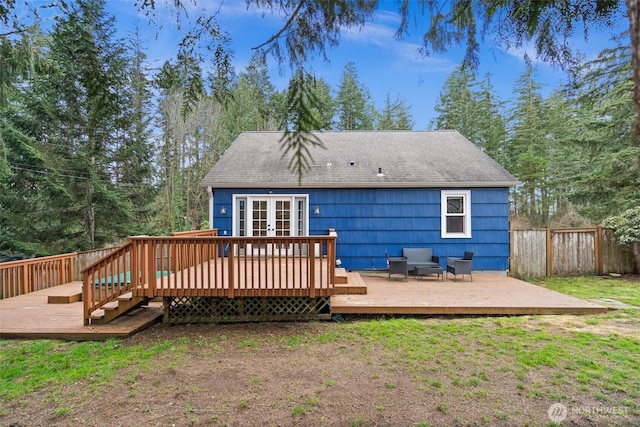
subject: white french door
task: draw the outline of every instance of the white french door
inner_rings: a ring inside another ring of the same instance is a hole
[[[250,198],[250,216],[251,220],[247,231],[249,236],[292,236],[292,205],[291,198],[284,198],[271,197],[267,198]]]
[[[234,195],[233,236],[265,237],[308,236],[308,195],[262,195]],[[274,255],[294,252],[303,251],[299,246],[283,245],[276,247],[272,245],[249,245],[246,247],[234,248],[234,252],[241,254],[257,253],[270,255]]]
[[[248,199],[249,215],[250,220],[247,225],[247,236],[263,236],[267,237],[280,236],[289,236],[293,235],[292,230],[293,206],[291,197],[252,197]],[[272,255],[280,255],[282,250],[288,253],[291,251],[290,245],[283,245],[275,246],[270,244],[266,246],[260,245],[256,245],[250,250],[257,251],[261,254]]]

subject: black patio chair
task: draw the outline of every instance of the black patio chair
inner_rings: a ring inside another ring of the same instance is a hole
[[[473,282],[471,270],[472,266],[472,260],[474,253],[472,252],[465,251],[463,257],[459,258],[447,257],[446,267],[447,273],[451,273],[454,274],[454,281],[456,281],[457,275],[461,275],[468,274]]]
[[[389,257],[387,252],[385,249],[385,256],[387,260],[388,268],[389,272],[388,279],[391,280],[391,274],[400,274],[404,275],[405,281],[408,281],[408,266],[406,257]]]

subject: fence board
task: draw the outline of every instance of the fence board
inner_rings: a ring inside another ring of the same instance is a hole
[[[544,277],[546,274],[546,230],[513,230],[511,236],[510,274],[516,277]]]
[[[611,272],[620,273],[632,273],[635,269],[635,263],[632,245],[620,245],[614,235],[614,231],[610,229],[603,229],[601,240],[602,250],[602,257],[603,271],[606,275]]]
[[[632,247],[620,245],[614,237],[613,230],[598,228],[511,230],[510,275],[521,278],[537,278],[552,275],[566,276],[571,275],[587,275],[617,273],[626,274],[635,272],[635,266]]]
[[[593,230],[565,231],[560,232],[552,230],[552,246],[553,250],[552,265],[552,274],[561,276],[574,275],[594,275],[598,269],[595,262],[596,256],[595,237],[596,229]]]

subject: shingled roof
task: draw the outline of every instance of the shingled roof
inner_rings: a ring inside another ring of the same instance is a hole
[[[333,131],[317,133],[326,148],[312,148],[313,167],[303,177],[300,186],[308,188],[423,187],[513,187],[519,182],[512,175],[457,131]],[[288,171],[289,155],[283,159],[280,145],[283,132],[243,132],[232,144],[202,181],[203,186],[217,188],[293,188],[299,186],[297,174]]]

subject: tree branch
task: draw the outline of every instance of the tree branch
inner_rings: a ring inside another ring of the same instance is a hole
[[[275,34],[271,36],[268,40],[257,46],[250,49],[257,50],[271,43],[280,37],[285,31],[285,30],[289,28],[293,22],[294,18],[299,14],[302,7],[305,3],[305,0],[301,0],[289,19],[281,29]]]

